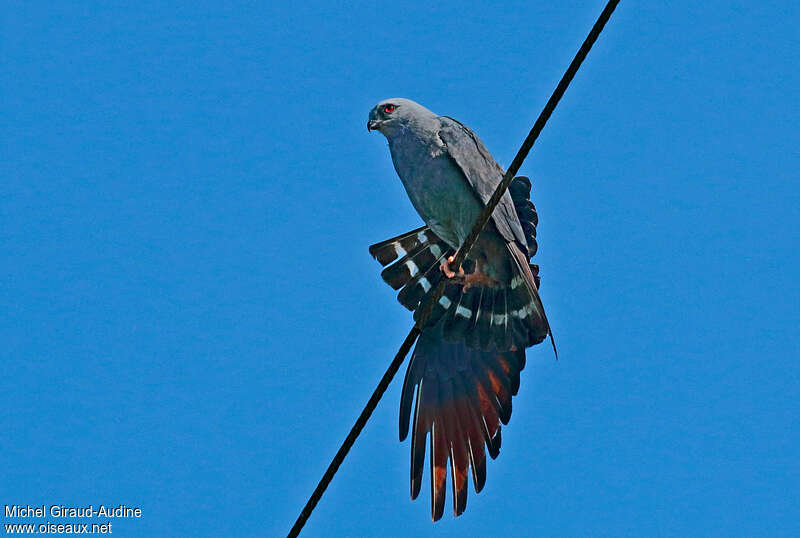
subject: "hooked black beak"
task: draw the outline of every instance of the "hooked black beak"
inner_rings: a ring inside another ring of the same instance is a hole
[[[381,121],[379,120],[370,120],[367,122],[367,126],[368,132],[370,132],[380,127]]]

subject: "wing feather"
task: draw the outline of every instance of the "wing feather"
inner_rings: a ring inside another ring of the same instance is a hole
[[[471,129],[452,118],[441,115],[439,136],[446,146],[446,151],[462,171],[467,180],[484,204],[488,201],[504,176],[504,170],[497,164],[484,144]],[[510,192],[506,191],[493,213],[492,219],[498,230],[507,241],[516,241],[527,250],[526,236],[518,217]]]

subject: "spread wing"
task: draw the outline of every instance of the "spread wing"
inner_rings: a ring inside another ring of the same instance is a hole
[[[503,178],[504,170],[498,165],[482,142],[473,131],[453,118],[441,115],[439,136],[446,146],[446,151],[459,167],[484,204],[488,202],[497,186]],[[503,237],[510,242],[517,241],[524,252],[528,250],[525,234],[518,218],[511,195],[507,190],[501,199],[492,216],[493,222]]]
[[[421,334],[407,371],[402,391],[399,425],[401,442],[407,437],[411,424],[411,497],[416,499],[421,489],[427,440],[430,447],[430,464],[432,520],[440,519],[444,510],[448,460],[450,461],[454,515],[459,516],[466,508],[469,473],[471,467],[475,492],[480,493],[486,481],[486,447],[492,460],[498,456],[501,445],[501,427],[509,422],[512,409],[512,396],[516,395],[520,385],[520,371],[525,367],[525,351],[488,352],[468,347],[460,342],[446,342],[439,336],[428,331]]]

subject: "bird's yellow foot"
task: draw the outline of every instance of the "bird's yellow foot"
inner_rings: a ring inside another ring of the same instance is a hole
[[[454,256],[450,256],[447,260],[440,265],[440,268],[447,278],[463,282],[463,291],[466,291],[472,287],[478,286],[493,287],[498,285],[497,281],[491,277],[480,271],[476,268],[470,273],[465,273],[463,266],[459,267],[457,272],[452,270],[450,265],[454,260]]]
[[[459,267],[458,272],[453,271],[450,267],[450,263],[454,262],[454,256],[449,256],[440,266],[441,271],[449,278],[465,278],[465,273],[463,267]]]

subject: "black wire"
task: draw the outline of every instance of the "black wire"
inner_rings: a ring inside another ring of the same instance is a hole
[[[371,415],[417,338],[420,332],[417,326],[415,325],[402,344],[395,357],[344,441],[331,462],[311,496],[298,517],[288,536],[292,538],[297,537],[330,482]]]
[[[491,197],[450,265],[451,269],[457,271],[490,218],[494,209],[512,181],[568,86],[618,4],[620,0],[609,0],[540,114],[498,186]],[[297,537],[335,474],[373,412],[404,360],[443,293],[446,281],[442,279],[424,308],[416,323],[407,336],[378,385],[325,472],[288,534],[289,538]]]

